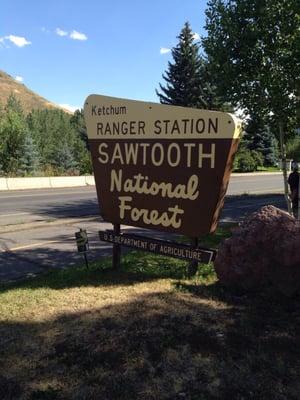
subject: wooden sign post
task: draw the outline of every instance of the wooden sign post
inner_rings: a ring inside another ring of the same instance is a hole
[[[151,103],[94,95],[90,95],[85,102],[84,112],[92,158],[98,199],[103,219],[114,224],[114,232],[118,236],[122,224],[168,232],[183,234],[191,238],[193,248],[197,247],[197,237],[215,231],[226,192],[233,163],[233,158],[238,146],[241,124],[232,114]],[[120,248],[116,245],[113,253],[114,265],[117,266],[120,258]]]

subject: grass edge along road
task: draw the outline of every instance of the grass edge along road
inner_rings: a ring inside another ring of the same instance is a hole
[[[47,273],[26,281],[2,286],[0,290],[0,399],[60,399],[146,399],[206,399],[271,399],[297,399],[299,392],[299,347],[296,342],[299,317],[297,310],[298,299],[285,299],[277,295],[232,293],[219,286],[212,265],[200,265],[194,278],[186,279],[186,261],[133,251],[123,257],[121,271],[111,271],[111,259],[107,258],[93,263],[89,271],[80,266]],[[230,235],[230,228],[222,227],[213,235],[208,235],[202,244],[216,248],[221,239]]]

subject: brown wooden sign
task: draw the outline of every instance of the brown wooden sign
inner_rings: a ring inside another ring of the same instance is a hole
[[[186,245],[170,241],[165,241],[157,239],[152,239],[144,236],[124,234],[116,234],[112,231],[99,231],[99,237],[101,241],[107,242],[137,249],[138,250],[150,252],[176,258],[203,263],[208,263],[214,261],[216,254],[216,250],[212,249],[206,249],[198,247],[191,247],[190,245]]]
[[[197,237],[215,230],[227,187],[235,153],[237,149],[241,127],[239,122],[233,115],[226,113],[164,105],[95,95],[90,95],[86,101],[84,111],[101,214],[104,220],[117,224],[123,224],[151,229],[180,233],[192,237]]]

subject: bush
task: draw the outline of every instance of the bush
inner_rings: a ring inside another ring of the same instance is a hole
[[[251,151],[251,155],[254,161],[255,161],[256,167],[255,165],[255,169],[256,171],[258,167],[263,167],[264,165],[264,157],[262,153],[258,151],[254,150],[255,151]]]
[[[256,171],[258,167],[263,165],[263,157],[261,153],[256,151],[251,151],[247,149],[243,149],[239,152],[238,152],[235,158],[234,165],[234,171],[243,172],[251,172]]]

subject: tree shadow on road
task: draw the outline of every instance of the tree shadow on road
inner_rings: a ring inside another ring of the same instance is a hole
[[[13,252],[7,251],[0,254],[0,281],[3,285],[7,282],[25,280],[52,270],[53,274],[49,273],[48,279],[40,278],[44,285],[50,284],[54,288],[62,288],[68,285],[76,286],[91,285],[98,285],[103,283],[99,282],[101,271],[105,270],[109,271],[112,267],[111,255],[112,253],[112,245],[104,242],[100,242],[98,234],[94,232],[89,232],[90,251],[86,254],[91,267],[89,272],[85,267],[85,262],[82,254],[78,254],[75,239],[75,231],[78,229],[74,227],[74,237],[64,233],[55,236],[55,243],[52,243],[31,248],[25,248],[19,251]],[[134,229],[134,233],[151,237],[157,239],[174,240],[179,236],[147,230]],[[155,279],[163,275],[164,277],[170,273],[167,266],[161,271],[162,275],[154,273]],[[72,279],[66,280],[65,268],[71,275],[74,268]],[[171,267],[174,263],[168,258],[164,258],[164,262]],[[122,254],[128,254],[131,249],[122,246]],[[41,243],[50,239],[46,236],[38,236]],[[131,229],[124,229],[123,232],[130,233]],[[135,279],[142,279],[137,272]],[[63,270],[60,276],[58,273],[59,270]],[[24,282],[24,286],[31,283]],[[121,267],[120,273],[122,274],[123,268]],[[157,263],[153,258],[152,263]],[[78,273],[78,279],[74,279]],[[126,259],[122,262],[126,263]]]
[[[99,215],[99,207],[97,199],[90,199],[84,200],[82,199],[80,200],[69,201],[65,203],[63,201],[59,204],[51,204],[51,201],[49,204],[41,203],[40,205],[36,205],[34,210],[34,214],[40,215],[49,218],[67,218],[85,216],[95,215]],[[32,213],[32,207],[27,210]],[[23,208],[23,210],[27,211],[26,207]]]

